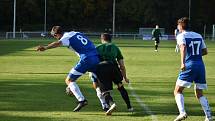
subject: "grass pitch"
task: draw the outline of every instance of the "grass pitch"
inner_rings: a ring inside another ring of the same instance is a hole
[[[132,104],[135,110],[134,113],[127,112],[126,106],[116,88],[113,92],[113,97],[117,105],[117,109],[112,116],[105,116],[102,110],[95,92],[90,82],[87,74],[81,77],[78,81],[81,90],[88,100],[89,104],[79,112],[71,112],[76,105],[76,101],[75,97],[70,97],[64,94],[65,86],[64,79],[71,68],[75,65],[79,58],[74,53],[69,51],[66,47],[62,47],[42,52],[36,52],[35,49],[38,44],[46,44],[52,41],[51,39],[47,41],[40,39],[35,40],[0,40],[0,121],[102,121],[117,121],[121,120],[126,121],[152,121],[152,114],[159,121],[172,121],[178,114],[177,109],[173,95],[173,91],[180,65],[180,54],[174,52],[175,45],[175,41],[161,41],[159,52],[154,52],[153,41],[129,40],[116,40],[114,41],[120,48],[124,56],[127,69],[128,76],[131,81],[132,91],[126,83],[125,86],[129,93]],[[215,112],[215,42],[206,41],[209,53],[204,59],[206,67],[208,90],[204,92],[210,103],[213,112]],[[189,89],[185,89],[185,106],[189,117],[188,117],[187,121],[204,121],[204,114],[199,103],[194,97],[193,88]],[[98,39],[94,43],[99,44]],[[136,97],[132,95],[135,93]],[[147,109],[144,108],[145,105]]]

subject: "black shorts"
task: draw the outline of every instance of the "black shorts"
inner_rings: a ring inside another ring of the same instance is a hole
[[[155,38],[155,43],[158,44],[160,43],[160,39],[159,38]]]
[[[100,62],[97,66],[96,73],[98,80],[98,84],[102,93],[103,92],[109,91],[113,89],[113,85],[112,82],[114,82],[116,84],[121,83],[121,82],[123,78],[119,69],[120,68],[118,68],[111,62],[107,61],[104,61]]]

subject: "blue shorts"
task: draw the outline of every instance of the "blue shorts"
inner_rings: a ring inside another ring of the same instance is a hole
[[[68,78],[72,79],[74,81],[76,80],[81,76],[88,71],[94,73],[95,73],[96,69],[96,65],[100,62],[98,56],[92,56],[88,57],[79,61],[74,68],[71,69],[67,77]]]
[[[205,74],[205,69],[204,64],[192,64],[194,65],[189,65],[187,66],[186,64],[186,70],[184,71],[180,71],[177,81],[177,85],[184,87],[189,87],[187,88],[191,87],[192,83],[195,82],[196,86],[196,88],[201,89],[205,89],[207,88]]]

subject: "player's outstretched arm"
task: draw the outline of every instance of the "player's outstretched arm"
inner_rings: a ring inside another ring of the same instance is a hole
[[[37,47],[37,51],[45,51],[45,50],[58,47],[62,45],[62,42],[60,41],[56,41],[54,42],[53,42],[49,44],[46,46],[41,45]]]

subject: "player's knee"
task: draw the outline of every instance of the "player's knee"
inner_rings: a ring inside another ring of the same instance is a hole
[[[184,89],[185,88],[177,85],[176,86],[174,92],[175,97],[177,94],[182,94]]]
[[[122,83],[118,83],[117,86],[118,90],[119,89],[123,87],[123,84]]]
[[[195,93],[196,98],[198,99],[203,96],[203,94],[202,90],[196,90]]]
[[[92,84],[94,89],[97,89],[98,85],[98,83],[97,82],[93,82],[93,84]]]
[[[175,97],[177,94],[182,94],[183,92],[183,91],[179,89],[175,89],[174,92]]]
[[[68,86],[70,82],[75,82],[69,77],[68,76],[65,80],[65,82]]]

